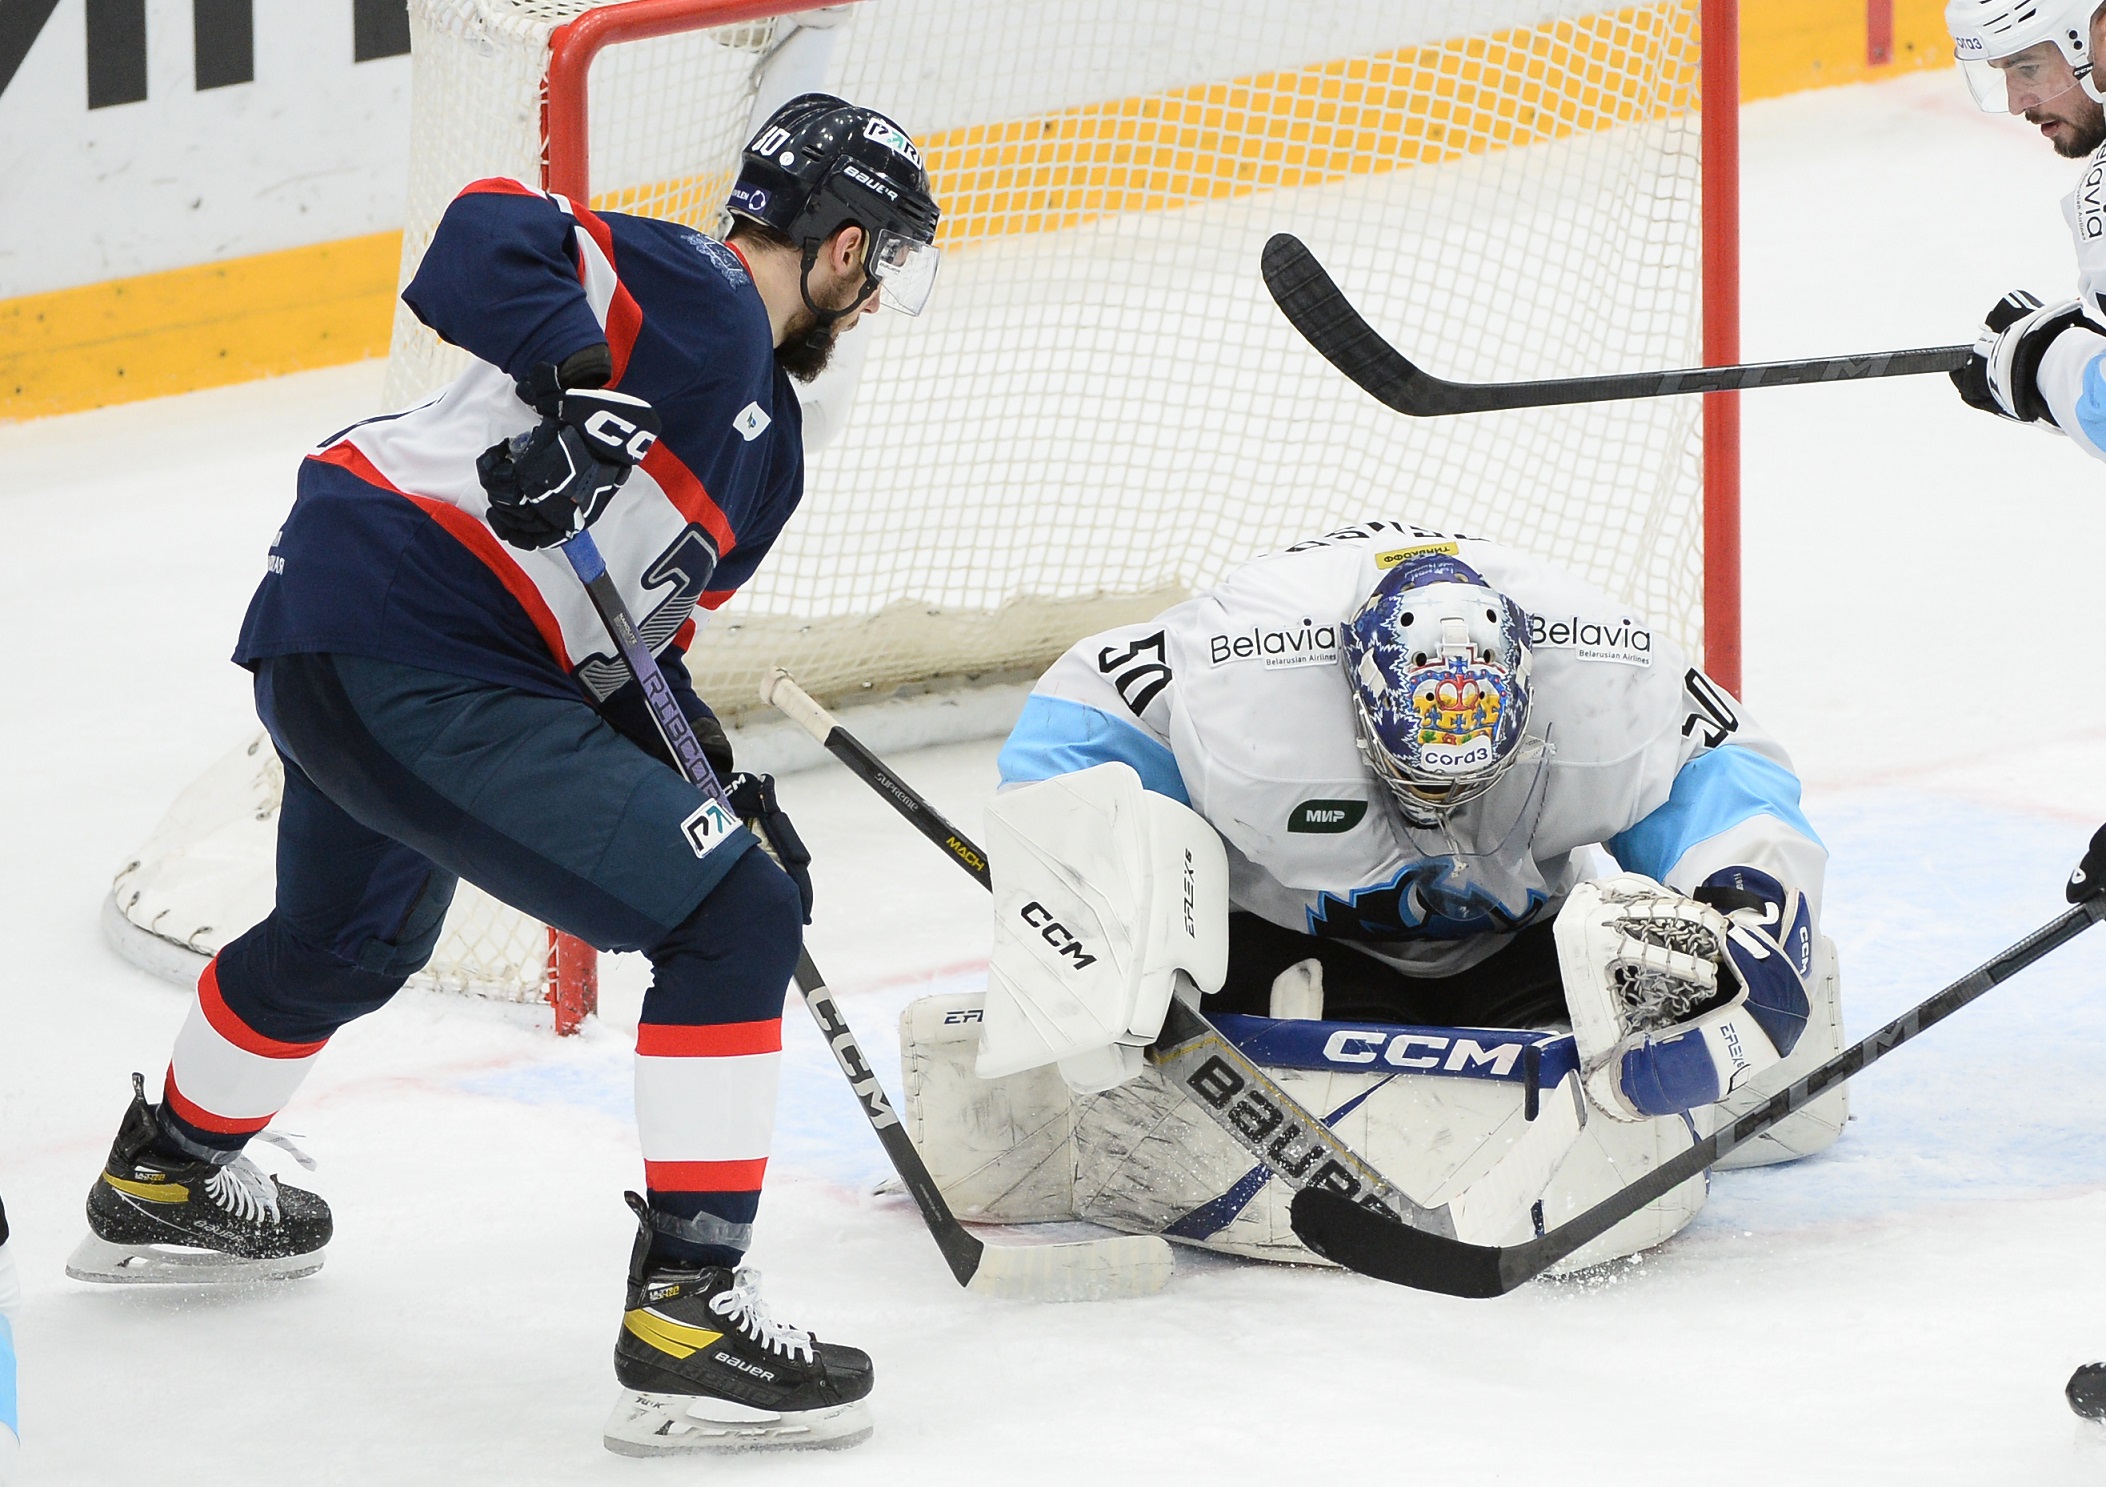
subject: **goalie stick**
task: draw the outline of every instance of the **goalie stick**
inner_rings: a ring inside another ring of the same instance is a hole
[[[1369,394],[1395,411],[1418,417],[1953,371],[1969,361],[1971,346],[1957,345],[1781,362],[1504,383],[1461,383],[1438,378],[1414,364],[1376,332],[1350,303],[1304,243],[1288,233],[1274,234],[1262,252],[1262,271],[1268,290],[1294,328],[1325,358]]]
[[[1174,1268],[1168,1242],[1153,1236],[1122,1236],[1057,1244],[993,1246],[967,1232],[939,1191],[809,953],[801,947],[795,977],[801,995],[955,1278],[968,1290],[998,1298],[1055,1301],[1112,1299],[1160,1291]],[[709,793],[721,813],[720,828],[729,832],[739,819],[662,672],[631,617],[588,530],[560,544],[626,665],[640,686],[660,734],[686,778]]]
[[[1774,1126],[1794,1112],[2106,918],[2106,894],[2086,900],[1829,1061],[1749,1113],[1581,1213],[1529,1241],[1513,1246],[1476,1245],[1412,1230],[1323,1193],[1299,1192],[1292,1202],[1293,1230],[1311,1249],[1354,1271],[1398,1284],[1464,1298],[1499,1296],[1535,1277],[1644,1206],[1713,1165],[1719,1157]]]
[[[1148,1058],[1248,1154],[1300,1193],[1319,1191],[1373,1216],[1388,1229],[1407,1223],[1435,1235],[1502,1230],[1548,1180],[1585,1118],[1575,1079],[1569,1108],[1551,1098],[1494,1169],[1450,1202],[1432,1209],[1418,1204],[1356,1153],[1180,996],[1173,996]],[[984,887],[993,888],[986,855],[779,668],[762,683],[761,694],[857,775]]]

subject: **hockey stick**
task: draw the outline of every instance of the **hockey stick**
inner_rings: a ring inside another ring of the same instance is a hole
[[[1584,1118],[1575,1079],[1572,1106],[1558,1111],[1546,1100],[1543,1114],[1483,1181],[1439,1208],[1422,1207],[1365,1161],[1182,998],[1174,995],[1149,1058],[1247,1153],[1299,1192],[1321,1190],[1381,1217],[1385,1224],[1406,1222],[1440,1235],[1503,1229],[1514,1195],[1540,1192]],[[993,889],[986,854],[778,668],[762,683],[762,697],[790,717],[983,886]]]
[[[1470,1244],[1409,1229],[1325,1193],[1300,1192],[1292,1202],[1294,1232],[1312,1249],[1349,1269],[1394,1283],[1465,1298],[1498,1296],[1537,1276],[1631,1214],[1712,1166],[1721,1156],[1752,1139],[2106,917],[2106,894],[2083,902],[1797,1081],[1767,1102],[1573,1218],[1522,1244],[1502,1247]]]
[[[1316,350],[1370,395],[1398,412],[1420,417],[1950,371],[1967,363],[1972,347],[1960,345],[1792,361],[1508,383],[1461,383],[1444,380],[1419,368],[1385,340],[1356,311],[1308,248],[1293,235],[1282,233],[1271,237],[1261,255],[1265,284],[1286,317]]]
[[[1130,1236],[1048,1245],[990,1246],[966,1231],[941,1194],[808,951],[801,947],[795,977],[802,997],[957,1281],[970,1291],[1001,1298],[1055,1301],[1109,1299],[1154,1293],[1166,1283],[1174,1265],[1167,1242],[1151,1236]],[[727,833],[739,824],[737,814],[657,663],[635,625],[588,530],[568,539],[561,548],[583,584],[627,668],[639,683],[660,734],[686,777],[711,795],[720,815],[707,826]]]

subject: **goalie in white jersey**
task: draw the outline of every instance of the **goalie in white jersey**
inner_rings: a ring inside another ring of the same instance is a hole
[[[1572,1026],[1588,1101],[1618,1122],[1684,1116],[1746,1090],[1795,1052],[1817,1062],[1840,1032],[1832,985],[1815,974],[1825,851],[1799,808],[1800,785],[1778,743],[1645,620],[1589,584],[1511,547],[1391,521],[1368,521],[1254,560],[1196,599],[1076,645],[1042,677],[999,758],[1005,794],[995,806],[997,914],[1011,898],[1002,882],[1089,885],[1119,876],[1113,852],[1032,835],[1013,802],[1052,779],[1085,804],[1130,767],[1148,793],[1188,806],[1220,835],[1226,851],[1226,974],[1188,966],[1211,1012],[1477,1028]],[[1078,1089],[1107,1088],[1140,1067],[1092,1062],[1059,981],[1079,955],[1043,925],[1034,936],[998,924],[982,1054],[1028,1023]],[[1162,1018],[1145,994],[1099,1021],[1129,1050],[1149,1041]],[[1142,924],[1098,952],[1145,962],[1163,935]],[[1771,1150],[1772,1159],[1814,1151],[1834,1138],[1834,1125]],[[1196,921],[1189,852],[1182,917]]]

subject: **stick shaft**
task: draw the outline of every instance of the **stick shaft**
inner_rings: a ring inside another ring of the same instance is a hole
[[[984,1246],[966,1231],[948,1207],[808,951],[800,946],[795,978],[799,991],[877,1136],[916,1203],[945,1260],[961,1284],[970,1282],[979,1265]],[[562,543],[562,550],[584,585],[622,659],[642,689],[656,725],[686,778],[708,792],[736,819],[736,813],[662,671],[634,623],[588,530]]]
[[[1412,416],[1434,416],[1945,372],[1965,365],[1972,347],[1956,345],[1762,363],[1504,383],[1463,383],[1440,378],[1415,365],[1366,322],[1304,244],[1287,234],[1278,234],[1264,249],[1263,272],[1270,292],[1286,317],[1315,349],[1365,391],[1396,411]]]

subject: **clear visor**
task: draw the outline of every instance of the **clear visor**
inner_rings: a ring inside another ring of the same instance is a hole
[[[1968,58],[1959,59],[1960,69],[1978,106],[1987,112],[2017,114],[2050,103],[2086,83],[2090,69],[2087,64],[2082,78],[2054,43],[2045,41],[2014,55],[1986,61]],[[2083,90],[2094,97],[2088,85]]]
[[[880,304],[910,315],[920,315],[930,299],[940,259],[940,250],[935,246],[886,229],[877,234],[868,262],[870,273],[878,281],[881,292]]]

